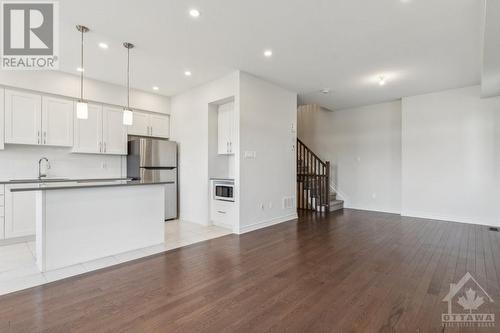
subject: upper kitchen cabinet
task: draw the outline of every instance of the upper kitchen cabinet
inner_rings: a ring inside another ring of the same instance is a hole
[[[4,137],[5,139],[4,130],[5,126],[4,125],[4,88],[0,89],[0,149],[4,149]]]
[[[34,145],[41,144],[41,110],[42,100],[41,96],[36,94],[6,89],[5,92],[5,143],[22,144],[29,144]]]
[[[164,138],[169,138],[170,136],[170,117],[167,115],[153,114],[150,116],[151,124],[151,134],[149,134],[153,137]]]
[[[218,154],[233,154],[234,152],[233,144],[235,135],[234,122],[234,102],[223,104],[218,107]]]
[[[123,109],[120,108],[104,106],[103,111],[102,136],[103,140],[102,145],[102,153],[108,154],[125,155],[127,154],[127,126],[123,125]]]
[[[150,114],[147,113],[134,111],[133,114],[133,125],[129,127],[128,133],[131,135],[144,136],[149,136],[150,134]]]
[[[128,133],[131,135],[146,136],[161,138],[170,138],[170,119],[169,115],[157,114],[135,111],[134,110],[133,125],[129,129]]]
[[[88,103],[88,119],[78,119],[76,116],[76,110],[74,117],[74,137],[73,152],[82,153],[102,153],[102,106],[100,105]]]
[[[58,146],[65,146],[69,147],[73,145],[73,112],[74,104],[71,100],[59,98],[43,96],[36,94],[6,89],[5,94],[5,142],[13,144],[45,145]]]
[[[50,97],[42,96],[42,136],[41,140],[44,145],[59,146],[64,146],[69,147],[73,146],[73,123],[74,103],[72,100]]]
[[[94,104],[88,104],[88,119],[77,119],[75,115],[74,128],[74,139],[73,152],[80,153],[105,154],[127,155],[127,128],[123,123],[123,110],[119,108]]]

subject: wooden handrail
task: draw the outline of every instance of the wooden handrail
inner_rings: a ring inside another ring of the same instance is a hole
[[[321,160],[316,154],[299,139],[297,137],[297,208],[324,212],[328,212],[330,201],[329,183],[330,173],[330,162]]]

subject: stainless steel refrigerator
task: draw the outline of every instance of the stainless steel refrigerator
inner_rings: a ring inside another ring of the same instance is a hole
[[[130,137],[128,143],[127,170],[127,176],[132,179],[150,181],[171,181],[175,183],[165,185],[165,220],[177,218],[177,143],[172,141],[148,138],[138,138]]]

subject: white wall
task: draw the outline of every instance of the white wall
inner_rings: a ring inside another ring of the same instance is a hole
[[[66,178],[119,178],[127,175],[122,173],[123,159],[119,156],[80,154],[74,154],[70,153],[70,148],[42,147],[36,146],[17,145],[5,144],[5,150],[0,150],[0,180],[31,178],[38,178],[38,160],[42,157],[48,157],[52,168],[48,172],[49,177]]]
[[[401,104],[398,100],[393,102],[337,111],[331,111],[319,108],[299,112],[299,122],[298,126],[299,138],[315,152],[321,159],[331,161],[332,184],[341,198],[345,200],[345,207],[350,208],[399,213],[401,205],[400,201],[401,193]]]
[[[180,218],[184,220],[205,225],[209,224],[209,197],[208,124],[209,104],[231,97],[235,97],[235,108],[238,109],[238,88],[239,72],[235,72],[230,75],[171,98],[171,138],[179,143],[179,192]]]
[[[500,98],[480,99],[480,86],[464,88],[417,96],[403,98],[402,157],[402,214],[412,216],[500,226]]]
[[[240,109],[239,113],[240,141],[239,162],[239,187],[240,219],[239,232],[245,232],[292,219],[296,217],[296,206],[284,209],[282,203],[283,197],[295,197],[296,181],[296,166],[295,153],[293,149],[296,139],[295,131],[297,116],[297,98],[296,94],[248,74],[242,72],[240,76]],[[256,152],[256,159],[244,159],[245,151]]]
[[[0,71],[0,85],[32,90],[75,98],[79,98],[80,94],[80,80],[79,76],[69,74],[57,71]],[[109,104],[122,105],[126,105],[126,87],[85,78],[84,85],[84,98],[92,101]],[[169,114],[170,112],[170,101],[169,97],[159,95],[136,90],[132,90],[130,103],[132,108]]]

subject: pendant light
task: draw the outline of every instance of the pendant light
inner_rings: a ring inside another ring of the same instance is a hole
[[[130,108],[130,49],[134,48],[134,45],[132,43],[124,42],[123,45],[127,50],[127,105],[125,109],[124,107],[123,114],[123,124],[129,126],[133,125],[133,113],[131,109]]]
[[[80,79],[80,98],[76,106],[76,111],[77,119],[88,119],[88,104],[84,101],[83,97],[84,81],[84,41],[83,37],[84,33],[88,32],[90,29],[85,26],[81,25],[77,25],[76,28],[81,34],[81,56]]]

